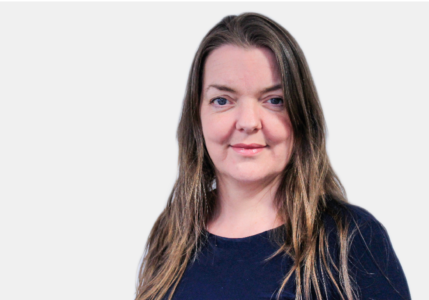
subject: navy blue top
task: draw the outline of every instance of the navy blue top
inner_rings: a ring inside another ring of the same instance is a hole
[[[263,300],[274,299],[284,276],[290,269],[293,263],[292,259],[286,255],[278,255],[267,262],[262,261],[276,251],[279,247],[268,238],[271,231],[284,230],[281,226],[255,235],[242,238],[228,238],[217,236],[206,231],[207,240],[195,261],[189,263],[172,299],[175,300],[229,300],[258,299]],[[347,203],[348,210],[357,222],[361,234],[356,234],[351,245],[349,260],[349,270],[351,275],[355,280],[359,299],[410,299],[410,294],[405,276],[393,249],[386,230],[372,215],[362,208]],[[327,291],[322,289],[323,299],[341,299],[335,289],[330,283],[325,276],[319,276],[320,282],[325,281],[328,287]],[[280,299],[295,299],[295,278],[291,277]],[[325,222],[327,232],[337,232],[333,219],[327,216]],[[329,242],[333,257],[337,255],[335,234],[330,234]]]

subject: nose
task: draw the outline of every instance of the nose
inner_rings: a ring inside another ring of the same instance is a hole
[[[242,101],[238,111],[236,123],[236,129],[243,132],[247,133],[251,133],[256,132],[262,128],[262,123],[260,118],[259,107],[257,101],[252,101]]]

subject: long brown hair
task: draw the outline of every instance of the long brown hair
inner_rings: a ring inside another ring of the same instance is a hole
[[[281,175],[281,181],[275,197],[279,215],[284,222],[284,239],[277,239],[280,247],[270,258],[281,253],[291,256],[295,264],[285,276],[277,294],[278,298],[287,283],[294,275],[296,286],[296,299],[308,299],[312,293],[319,299],[324,298],[327,280],[336,289],[343,299],[356,299],[347,265],[349,239],[348,222],[343,214],[333,212],[330,203],[340,204],[347,202],[343,186],[331,167],[326,150],[326,125],[314,83],[303,53],[295,39],[280,25],[267,17],[256,13],[244,13],[237,16],[227,16],[214,26],[203,39],[194,58],[188,79],[181,117],[177,133],[179,148],[179,175],[170,194],[166,207],[153,226],[147,242],[141,265],[136,295],[136,300],[160,300],[167,296],[171,299],[188,263],[195,259],[202,245],[204,230],[214,208],[217,191],[211,187],[216,180],[213,164],[205,146],[199,111],[204,63],[209,53],[222,45],[229,44],[241,47],[266,47],[274,53],[280,71],[285,103],[293,128],[294,143],[290,160]],[[323,217],[327,212],[332,216],[336,224],[339,249],[338,257],[331,257],[328,245],[328,238]]]

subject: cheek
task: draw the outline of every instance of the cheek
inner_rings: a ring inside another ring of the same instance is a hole
[[[215,165],[219,166],[218,164],[227,159],[227,147],[230,141],[231,125],[227,118],[224,117],[220,114],[202,114],[201,119],[202,126],[204,139],[207,150],[210,157]]]
[[[275,145],[281,144],[286,145],[290,144],[292,141],[293,134],[291,124],[288,117],[283,116],[278,116],[276,117],[266,118],[265,127],[265,135],[268,141]]]
[[[272,153],[274,156],[277,161],[289,160],[293,145],[293,132],[291,124],[288,118],[284,116],[279,116],[276,118],[267,118],[264,134],[267,142],[272,147]]]
[[[223,146],[227,145],[229,138],[231,129],[231,125],[229,123],[228,118],[224,118],[220,115],[209,115],[204,117],[202,120],[202,124],[204,137],[207,147],[216,145]]]

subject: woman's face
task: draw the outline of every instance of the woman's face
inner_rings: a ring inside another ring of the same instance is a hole
[[[285,167],[289,159],[293,140],[291,124],[286,110],[283,104],[283,95],[280,74],[278,70],[274,55],[269,49],[252,47],[248,49],[230,45],[223,45],[210,53],[205,62],[203,78],[203,86],[200,111],[203,133],[208,152],[215,166],[218,179],[235,180],[243,183],[270,180],[278,176]]]

